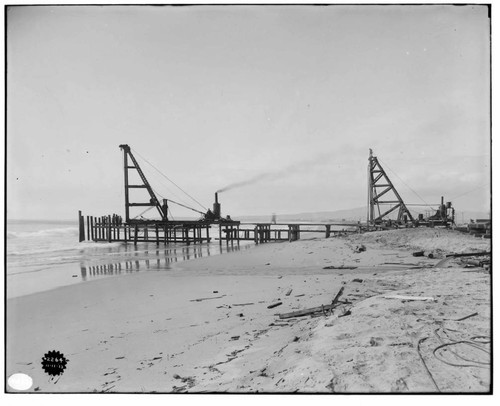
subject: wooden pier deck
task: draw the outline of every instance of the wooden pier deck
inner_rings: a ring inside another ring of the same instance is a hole
[[[360,232],[361,228],[361,223],[256,223],[222,222],[218,223],[205,221],[136,222],[128,224],[122,223],[120,216],[112,215],[98,217],[90,216],[83,217],[80,210],[79,215],[79,242],[85,241],[104,242],[120,242],[137,244],[144,242],[160,244],[180,243],[189,245],[193,244],[210,242],[212,238],[209,232],[212,226],[218,227],[218,237],[214,238],[220,242],[233,243],[243,241],[252,241],[257,244],[270,242],[291,241],[299,240],[304,233],[321,233],[326,238],[344,233]]]
[[[323,234],[325,238],[346,233],[359,232],[362,226],[357,223],[262,223],[241,223],[236,225],[226,224],[219,225],[219,240],[229,242],[252,241],[257,244],[261,243],[285,241],[295,241],[301,239],[301,234],[308,233],[318,233]],[[333,227],[343,227],[339,230],[334,230]]]

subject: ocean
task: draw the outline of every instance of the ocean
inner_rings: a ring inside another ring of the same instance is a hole
[[[185,245],[181,244],[156,245],[155,243],[140,243],[135,246],[129,243],[78,242],[78,223],[70,221],[44,221],[8,220],[6,237],[6,278],[7,298],[16,297],[53,289],[59,287],[79,283],[84,283],[101,278],[118,277],[137,272],[159,272],[171,270],[174,263],[212,255],[218,255],[237,250],[250,248],[254,243],[248,242],[230,245],[213,240],[209,243]],[[211,234],[214,238],[218,227],[212,227]]]

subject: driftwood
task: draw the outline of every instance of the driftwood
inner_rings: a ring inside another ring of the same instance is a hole
[[[272,304],[266,307],[269,309],[271,309],[276,307],[282,305],[282,302],[277,302]]]
[[[476,256],[480,256],[491,255],[491,252],[480,252],[478,253],[467,253],[453,254],[449,254],[445,256],[447,257],[457,257]]]
[[[293,289],[290,288],[286,293],[285,295],[288,296],[292,293]]]
[[[227,295],[223,295],[221,296],[205,298],[193,299],[189,301],[193,302],[200,302],[200,301],[216,299],[225,297]]]
[[[357,269],[357,267],[353,266],[326,266],[322,268],[325,269]]]
[[[344,287],[342,287],[332,301],[332,303],[328,305],[324,305],[316,307],[288,313],[280,314],[279,317],[281,319],[285,319],[294,317],[298,317],[305,316],[320,312],[325,312],[331,310],[335,307],[339,305],[338,301],[343,292]]]
[[[433,297],[424,297],[414,296],[394,295],[387,295],[383,297],[387,299],[398,299],[410,301],[433,301],[436,299]]]

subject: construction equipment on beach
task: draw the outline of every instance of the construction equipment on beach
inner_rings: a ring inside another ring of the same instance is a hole
[[[368,180],[368,203],[367,226],[375,226],[390,227],[403,225],[422,226],[443,226],[447,227],[455,222],[455,210],[452,206],[452,202],[444,202],[444,197],[441,197],[441,202],[434,214],[426,217],[421,213],[416,220],[407,207],[415,205],[405,203],[389,178],[386,172],[371,149],[369,149]],[[395,219],[390,219],[389,215],[398,209],[397,216]],[[386,211],[381,211],[381,207],[385,207]],[[381,199],[383,195],[385,199]]]
[[[229,215],[225,218],[221,218],[221,206],[218,200],[218,194],[215,192],[215,202],[213,205],[213,211],[209,209],[207,213],[169,199],[163,199],[161,205],[158,199],[131,150],[130,146],[126,144],[118,145],[123,152],[125,197],[125,220],[126,224],[152,222],[159,222],[155,220],[144,220],[141,215],[145,212],[131,219],[130,210],[131,207],[148,207],[147,211],[154,207],[160,215],[160,222],[169,222],[168,214],[169,208],[168,203],[170,202],[195,212],[203,217],[199,220],[211,223],[226,222],[233,222]],[[131,202],[130,189],[146,189],[149,201],[135,202]],[[139,177],[140,181],[132,185],[129,181],[131,176],[130,171],[136,172]]]
[[[371,148],[369,151],[368,178],[368,216],[367,220],[368,224],[381,224],[384,218],[394,211],[398,209],[397,222],[399,223],[403,222],[407,224],[408,220],[415,222],[413,217],[385,171],[380,164],[377,157],[373,156],[373,152]],[[389,209],[381,213],[380,207],[385,207],[390,206]],[[385,200],[380,199],[385,195]]]

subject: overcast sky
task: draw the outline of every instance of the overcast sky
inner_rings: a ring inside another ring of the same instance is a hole
[[[219,194],[224,214],[241,215],[338,210],[366,206],[368,149],[372,148],[407,203],[438,203],[443,194],[458,210],[489,210],[490,152],[490,67],[489,20],[486,6],[315,6],[83,7],[11,7],[7,14],[7,218],[73,219],[79,209],[88,215],[124,214],[123,167],[119,144],[130,144],[154,189],[162,196],[205,210],[212,205],[215,191],[235,183],[257,180]],[[194,203],[141,158],[142,156],[202,204]],[[188,213],[171,206],[174,216]]]

